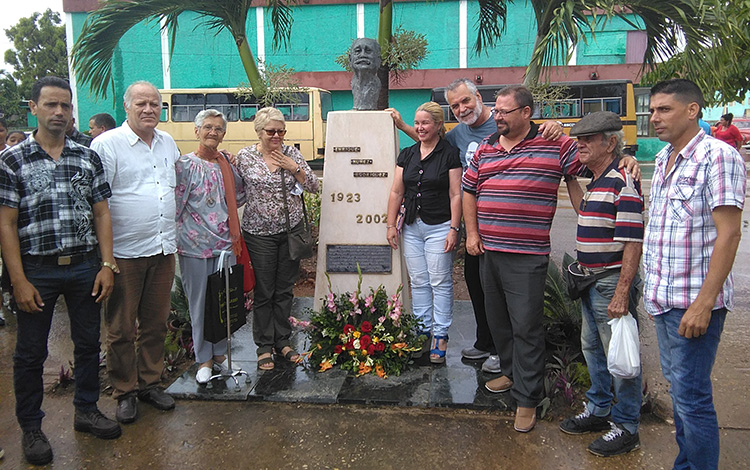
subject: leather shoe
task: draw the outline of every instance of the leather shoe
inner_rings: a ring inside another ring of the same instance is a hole
[[[138,393],[139,400],[146,402],[158,409],[165,411],[173,409],[175,406],[175,402],[173,398],[161,389],[157,387],[152,387]]]
[[[508,377],[503,375],[503,376],[490,380],[485,383],[485,388],[489,391],[493,393],[501,393],[506,392],[511,389],[513,385],[513,381],[508,378]]]
[[[137,408],[136,397],[131,394],[121,397],[118,401],[116,412],[116,418],[120,423],[127,424],[132,423],[136,420],[137,414]]]
[[[524,407],[519,406],[516,410],[515,422],[514,423],[514,428],[517,432],[526,433],[530,431],[535,427],[536,421],[536,408]]]

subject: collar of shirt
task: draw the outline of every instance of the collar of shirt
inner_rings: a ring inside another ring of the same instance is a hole
[[[684,148],[680,150],[676,157],[670,173],[674,173],[681,161],[691,159],[694,157],[695,151],[698,145],[706,136],[705,132],[700,128],[698,132]],[[666,174],[666,166],[670,155],[675,150],[674,145],[670,144],[657,155],[657,168],[662,181],[666,180],[669,175]]]
[[[122,126],[125,131],[125,134],[128,142],[131,147],[135,146],[139,140],[143,142],[141,138],[133,131],[126,119]],[[162,140],[161,130],[160,132],[156,127],[153,131],[154,135],[151,146],[152,147],[156,144]]]

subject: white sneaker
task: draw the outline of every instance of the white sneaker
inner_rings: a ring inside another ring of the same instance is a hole
[[[212,375],[212,367],[200,367],[196,374],[196,381],[200,384],[205,384],[209,382]]]
[[[500,365],[499,355],[490,355],[484,362],[482,365],[482,371],[493,374],[498,374],[502,372]]]

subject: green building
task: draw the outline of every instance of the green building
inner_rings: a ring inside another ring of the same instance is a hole
[[[456,78],[467,77],[480,84],[520,83],[531,55],[536,29],[533,10],[529,4],[521,2],[510,3],[506,30],[497,46],[478,56],[472,50],[476,35],[478,3],[464,0],[448,0],[440,2],[395,2],[393,9],[393,25],[425,35],[428,42],[428,55],[418,68],[391,85],[390,105],[400,110],[405,120],[410,121],[417,106],[430,99],[432,89],[446,85]],[[114,56],[114,97],[111,92],[106,99],[93,97],[87,87],[79,85],[71,72],[77,123],[85,129],[89,117],[100,112],[110,112],[119,123],[126,118],[121,99],[127,85],[137,80],[148,80],[160,88],[188,88],[235,87],[247,80],[231,35],[227,31],[216,34],[201,24],[197,14],[183,14],[173,55],[168,54],[172,37],[161,31],[159,22],[141,23],[131,29],[119,43]],[[335,61],[357,37],[377,37],[378,7],[377,2],[358,2],[347,0],[304,0],[294,7],[291,38],[287,49],[274,50],[268,9],[261,6],[250,12],[247,22],[247,36],[254,54],[267,64],[284,65],[294,68],[302,85],[320,87],[331,91],[334,110],[351,109],[350,73],[344,71]],[[588,44],[580,44],[569,63],[552,70],[552,81],[568,81],[598,79],[628,79],[637,84],[646,41],[645,32],[635,29],[624,21],[616,18]],[[89,13],[98,7],[98,0],[63,0],[68,48],[75,42]],[[401,138],[402,146],[409,143],[409,138]]]

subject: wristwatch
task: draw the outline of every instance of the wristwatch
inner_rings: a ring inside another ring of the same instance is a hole
[[[301,169],[302,168],[298,165],[295,171],[295,174],[300,173]]]
[[[456,232],[460,232],[460,228],[458,227],[451,226],[450,228],[451,230],[455,230]]]
[[[101,264],[102,267],[106,267],[112,270],[115,274],[119,274],[120,272],[119,268],[116,264],[105,261],[104,260]]]

